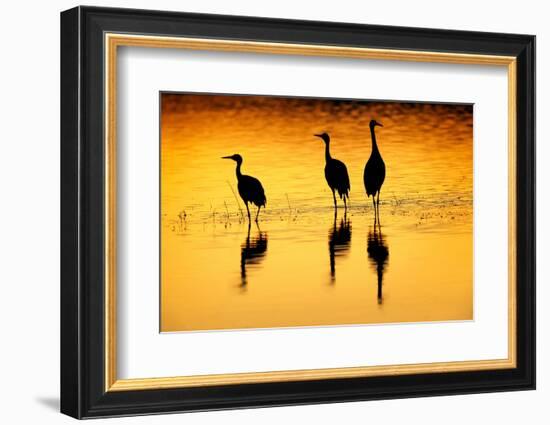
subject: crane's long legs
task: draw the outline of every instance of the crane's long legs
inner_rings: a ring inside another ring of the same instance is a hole
[[[256,223],[258,223],[258,218],[261,206],[259,206],[257,212],[255,220]]]
[[[249,208],[248,203],[249,202],[245,202],[246,207],[249,221],[250,224],[251,221],[251,217]]]
[[[337,207],[337,203],[335,195],[335,192],[333,188],[332,191],[333,197],[335,212],[336,212]]]
[[[343,199],[345,208],[344,212],[345,216],[347,212],[347,206],[346,197],[344,194]]]

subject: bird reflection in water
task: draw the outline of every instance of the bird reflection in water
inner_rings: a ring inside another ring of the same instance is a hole
[[[249,222],[247,236],[245,240],[241,245],[241,288],[245,289],[247,285],[247,266],[256,266],[263,260],[266,254],[268,241],[267,233],[260,230],[259,226],[257,226],[257,232],[256,236],[251,237],[251,226]]]
[[[329,230],[329,247],[330,263],[331,283],[335,283],[335,261],[336,257],[340,257],[346,255],[349,251],[351,239],[351,224],[346,215],[340,221],[340,222],[337,228],[337,218],[335,213],[333,225]]]
[[[384,270],[387,265],[389,254],[389,249],[385,237],[381,231],[380,225],[376,223],[376,218],[375,223],[372,229],[369,229],[367,240],[367,250],[369,259],[371,264],[377,273],[377,285],[378,289],[377,293],[378,303],[382,305],[383,299],[382,290]]]

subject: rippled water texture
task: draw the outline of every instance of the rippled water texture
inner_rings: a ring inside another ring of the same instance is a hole
[[[161,99],[161,331],[174,331],[462,320],[471,320],[473,311],[472,226],[473,134],[471,105],[454,105],[246,96],[163,94]],[[350,205],[346,217],[341,207],[335,219],[332,196],[324,176],[324,142],[312,134],[325,131],[331,135],[331,155],[346,163],[351,182]],[[376,128],[379,149],[386,165],[386,179],[380,195],[380,226],[375,225],[371,198],[366,198],[362,172],[371,152],[369,121],[373,118],[384,125]],[[259,179],[265,188],[267,207],[261,210],[259,224],[248,225],[244,205],[238,196],[234,161],[219,158],[237,153],[244,157],[242,171]]]

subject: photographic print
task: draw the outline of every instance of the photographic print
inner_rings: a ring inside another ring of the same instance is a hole
[[[161,332],[355,325],[393,323],[473,320],[473,106],[469,104],[449,104],[386,100],[369,100],[162,92],[160,96],[160,250]]]

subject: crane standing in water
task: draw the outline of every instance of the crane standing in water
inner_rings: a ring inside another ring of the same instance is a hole
[[[345,211],[347,211],[347,199],[349,199],[350,183],[348,172],[344,163],[331,157],[329,148],[330,142],[330,136],[326,133],[313,135],[320,138],[325,142],[325,157],[326,163],[324,171],[326,180],[333,194],[335,213],[336,214],[337,203],[335,195],[335,191],[337,191],[345,206]]]
[[[259,213],[262,206],[265,208],[266,202],[266,196],[262,185],[259,180],[251,176],[241,174],[241,166],[244,159],[238,154],[234,154],[234,155],[222,157],[222,159],[231,159],[237,163],[236,170],[236,174],[238,182],[238,191],[246,207],[249,221],[250,224],[251,218],[248,203],[252,203],[258,207],[255,221],[258,222]]]
[[[385,164],[382,158],[377,145],[375,133],[375,126],[383,126],[375,120],[371,120],[369,124],[372,143],[372,149],[370,157],[364,168],[364,184],[367,196],[367,197],[372,196],[375,215],[375,222],[378,217],[378,224],[379,222],[379,201],[380,191],[385,179],[386,170],[385,168]]]

